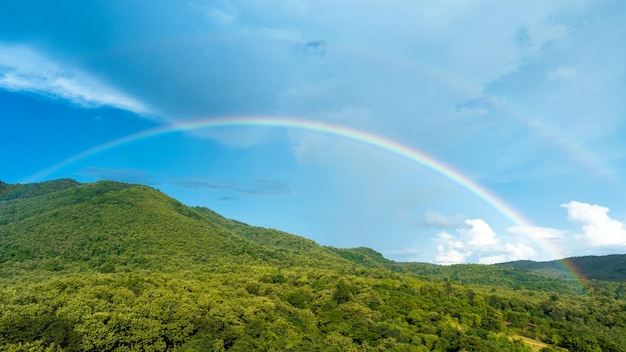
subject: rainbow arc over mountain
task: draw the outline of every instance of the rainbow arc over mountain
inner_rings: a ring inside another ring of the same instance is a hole
[[[113,140],[82,152],[26,178],[24,182],[31,182],[43,179],[49,175],[69,165],[102,152],[128,144],[172,133],[200,130],[213,128],[236,127],[250,127],[291,128],[327,134],[363,143],[402,157],[426,167],[459,185],[487,203],[499,212],[516,226],[531,228],[535,226],[514,208],[484,187],[459,171],[423,152],[392,140],[372,133],[332,123],[297,118],[266,116],[245,116],[243,117],[210,118],[183,122],[154,128]],[[585,277],[568,260],[561,260],[562,267],[576,280],[581,281]],[[553,256],[559,259],[559,250],[546,240],[537,239],[536,243]]]

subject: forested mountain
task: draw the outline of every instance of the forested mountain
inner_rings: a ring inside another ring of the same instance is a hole
[[[0,351],[142,351],[146,350],[207,351],[514,351],[626,351],[626,285],[618,282],[589,281],[583,282],[502,266],[468,265],[442,266],[420,263],[397,263],[368,248],[341,249],[321,246],[310,240],[276,230],[259,228],[228,219],[204,207],[190,208],[150,187],[106,181],[82,185],[70,179],[15,186],[0,182]]]
[[[16,200],[34,197],[77,186],[81,184],[71,179],[61,179],[52,181],[19,185],[8,184],[0,181],[0,202],[3,201]]]
[[[576,268],[578,274],[590,280],[598,280],[626,282],[626,255],[607,255],[605,256],[589,256],[565,258],[566,259],[545,262],[525,261],[519,261],[497,264],[500,265],[523,270],[539,272],[560,277],[566,277],[571,276],[569,269],[567,269],[563,262],[567,263],[567,266]]]

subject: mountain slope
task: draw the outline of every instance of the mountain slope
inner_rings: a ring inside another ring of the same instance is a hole
[[[0,204],[0,272],[5,276],[14,274],[14,270],[43,269],[53,271],[66,271],[97,270],[105,272],[120,270],[130,271],[136,269],[169,270],[191,269],[206,265],[215,266],[223,262],[231,262],[239,265],[256,263],[280,266],[307,265],[330,267],[346,265],[348,261],[310,240],[276,230],[249,226],[223,217],[205,208],[190,208],[150,187],[106,181],[83,185],[61,179],[61,181],[8,188],[4,195],[11,200]]]
[[[311,240],[295,235],[274,229],[270,229],[248,225],[238,221],[226,218],[218,214],[207,208],[201,207],[192,208],[204,216],[212,223],[217,224],[237,235],[255,244],[264,249],[263,257],[267,258],[271,257],[275,259],[274,264],[280,266],[312,265],[318,267],[327,267],[343,266],[349,264],[349,260],[346,260],[337,255],[333,250],[322,246]]]
[[[69,264],[75,269],[100,268],[109,272],[119,266],[131,270],[135,268],[162,268],[205,261],[212,257],[241,252],[244,241],[217,225],[202,220],[201,216],[178,202],[148,187],[108,182],[99,182],[49,192],[5,204],[0,209],[0,249],[0,263],[5,267],[11,264],[20,268],[41,267],[59,271]]]

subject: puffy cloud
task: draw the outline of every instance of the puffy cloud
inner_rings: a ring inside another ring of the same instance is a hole
[[[522,260],[532,258],[537,255],[537,251],[533,248],[529,246],[522,243],[513,244],[507,243],[505,246],[505,250],[508,252],[507,261],[511,261]]]
[[[471,252],[465,252],[453,249],[448,248],[448,249],[444,248],[443,245],[439,245],[438,250],[439,254],[435,257],[436,263],[443,265],[450,265],[455,264],[464,263],[468,256],[471,255]]]
[[[437,247],[438,253],[435,260],[438,264],[447,265],[463,263],[473,252],[466,250],[464,244],[459,240],[455,237],[445,232],[442,232],[437,235],[440,241]]]
[[[530,259],[537,256],[537,251],[533,248],[521,243],[512,244],[512,243],[505,244],[503,250],[506,252],[501,254],[490,256],[482,257],[477,260],[481,264],[493,264],[497,263],[510,262],[518,260]]]
[[[523,243],[503,243],[489,225],[483,219],[469,219],[464,222],[470,228],[457,228],[458,236],[454,236],[446,232],[439,233],[437,238],[438,244],[437,248],[438,254],[435,259],[437,263],[446,265],[451,264],[464,263],[474,254],[480,264],[492,264],[500,262],[513,261],[527,259],[532,259],[538,255],[537,251],[533,248]],[[523,228],[524,232],[529,229]]]
[[[500,241],[496,238],[496,234],[491,228],[484,220],[480,219],[468,219],[465,223],[471,227],[468,229],[462,229],[458,231],[463,235],[468,238],[468,245],[472,246],[481,247],[490,247],[498,245]]]
[[[506,243],[503,249],[506,252],[504,253],[492,256],[488,256],[479,258],[479,263],[484,264],[493,264],[503,262],[522,260],[529,259],[537,256],[537,251],[531,247],[521,243],[514,244]]]
[[[626,230],[623,223],[613,219],[608,216],[609,208],[602,206],[574,201],[560,205],[568,210],[568,220],[582,224],[582,232],[579,236],[587,240],[590,246],[626,246]]]

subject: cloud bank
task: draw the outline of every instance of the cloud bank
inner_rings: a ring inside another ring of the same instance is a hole
[[[553,228],[513,226],[507,229],[508,233],[517,236],[504,241],[498,236],[486,222],[480,219],[469,219],[464,222],[468,226],[456,229],[456,236],[446,232],[439,233],[436,238],[438,254],[435,261],[440,264],[451,264],[464,263],[471,259],[483,264],[490,264],[509,261],[533,259],[539,255],[539,251],[527,243],[530,242],[540,245],[550,252],[545,254],[558,257],[550,257],[545,260],[560,259],[571,255],[571,251],[584,251],[589,255],[601,253],[606,249],[623,250],[626,245],[626,226],[621,222],[610,217],[608,207],[576,201],[571,201],[560,206],[567,209],[567,219],[573,224],[581,226],[581,230],[572,231]],[[527,241],[512,242],[514,238]]]

